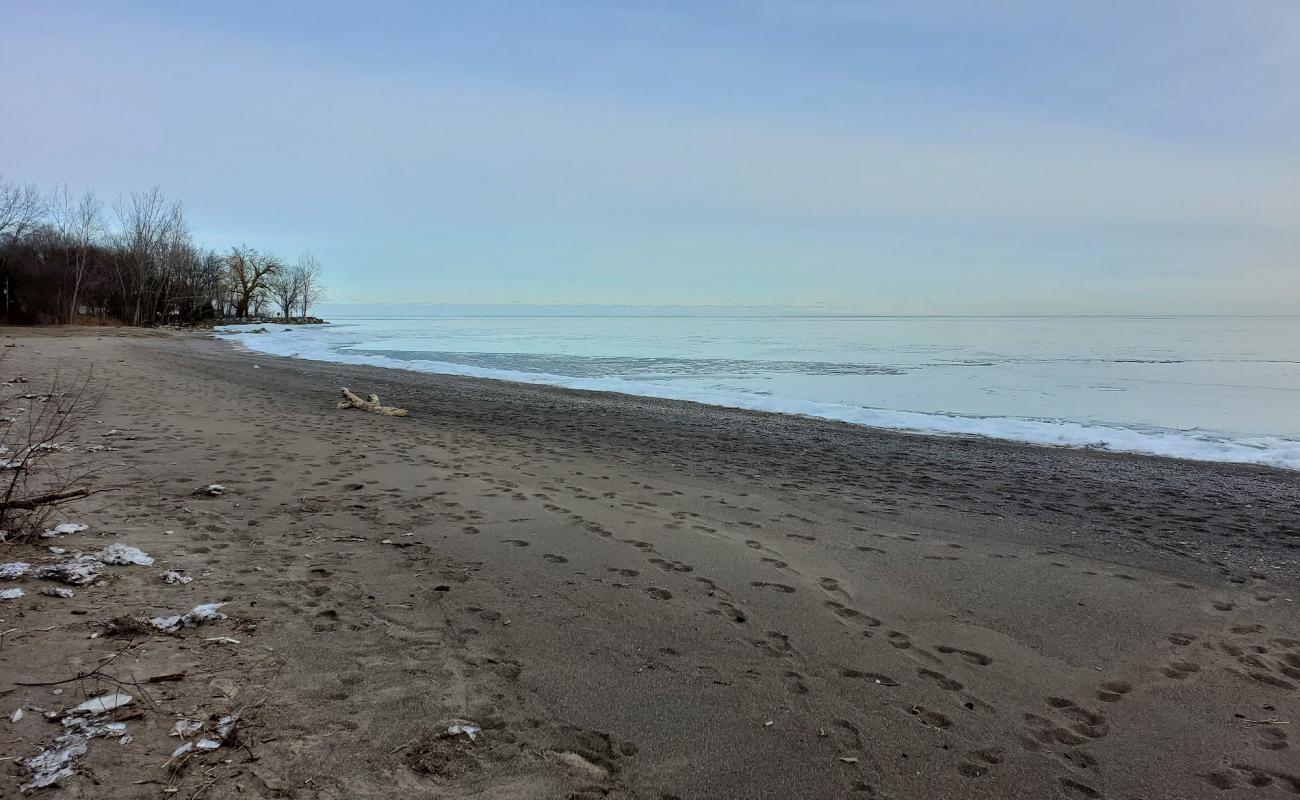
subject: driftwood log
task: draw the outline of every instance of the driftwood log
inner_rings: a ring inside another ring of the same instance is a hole
[[[87,488],[69,490],[37,495],[0,502],[0,509],[30,510],[42,505],[51,505],[78,498],[87,496],[91,494],[91,490]]]
[[[337,408],[354,408],[387,416],[400,417],[409,416],[409,412],[404,409],[382,405],[378,396],[372,392],[367,399],[363,399],[345,387],[341,387],[342,395],[344,399],[337,404]]]

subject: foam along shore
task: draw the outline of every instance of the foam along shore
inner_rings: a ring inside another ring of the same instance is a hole
[[[293,328],[234,325],[215,329],[225,339],[257,352],[280,356],[444,374],[685,401],[755,411],[806,416],[883,429],[947,436],[974,436],[1048,446],[1081,448],[1215,462],[1253,464],[1300,471],[1300,440],[1274,436],[1243,437],[1205,431],[1083,423],[1066,420],[971,416],[894,410],[729,391],[709,391],[666,383],[641,382],[611,378],[585,378],[551,374],[487,368],[457,363],[351,352],[316,341],[305,341]]]

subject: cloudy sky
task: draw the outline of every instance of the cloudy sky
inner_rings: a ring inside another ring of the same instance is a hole
[[[331,300],[372,302],[780,305],[866,313],[1300,313],[1300,4],[1293,0],[883,2],[738,0],[385,3],[48,3],[0,1],[0,171],[10,178],[114,194],[156,185],[184,201],[199,241],[216,247],[242,242],[290,256],[309,249],[325,263]]]

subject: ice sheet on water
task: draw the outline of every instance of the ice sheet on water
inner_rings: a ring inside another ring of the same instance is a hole
[[[715,386],[689,385],[668,374],[655,381],[644,376],[616,377],[587,377],[472,365],[424,357],[428,351],[412,352],[403,357],[354,350],[361,340],[340,338],[347,329],[342,326],[326,326],[306,332],[248,335],[247,330],[232,326],[218,330],[249,350],[281,356],[556,386],[572,389],[690,401],[710,405],[821,418],[865,426],[928,434],[983,437],[1042,445],[1109,450],[1206,461],[1255,464],[1300,470],[1300,439],[1275,435],[1237,436],[1198,430],[1048,418],[998,416],[887,409],[847,403],[763,394],[753,390],[727,388],[724,381]]]

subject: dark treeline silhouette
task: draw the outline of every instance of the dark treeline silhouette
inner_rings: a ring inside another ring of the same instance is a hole
[[[3,290],[3,320],[12,323],[60,323],[91,322],[136,325],[184,324],[256,316],[272,310],[283,320],[305,316],[323,297],[319,261],[305,253],[291,266],[276,256],[240,244],[220,252],[195,245],[180,202],[168,199],[158,188],[121,197],[107,206],[90,191],[76,198],[65,188],[48,193],[0,177],[0,280]]]

